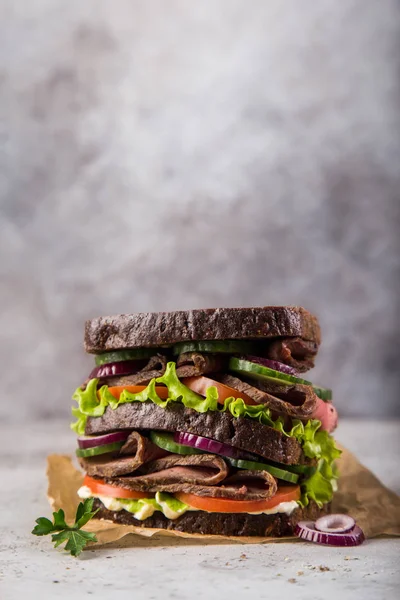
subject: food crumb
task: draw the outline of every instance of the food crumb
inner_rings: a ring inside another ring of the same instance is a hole
[[[246,559],[247,557],[247,555],[243,553],[243,554],[240,555],[240,559]]]
[[[285,557],[284,558],[285,561],[289,561],[289,557],[287,556]]]
[[[302,571],[298,571],[297,574],[299,576],[304,575],[304,572]]]
[[[230,564],[231,563],[227,562],[226,561],[225,566],[230,566]]]
[[[292,583],[296,583],[298,581],[294,578],[290,578],[289,577],[288,582]]]
[[[326,566],[320,565],[319,567],[319,571],[324,572],[332,570],[330,568]]]
[[[352,560],[359,560],[359,558],[357,557],[345,556],[344,559],[345,560],[347,561]]]
[[[59,580],[53,580],[53,583],[59,583]]]

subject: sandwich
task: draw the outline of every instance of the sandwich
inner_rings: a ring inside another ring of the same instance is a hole
[[[337,424],[337,412],[332,403],[331,391],[304,379],[304,373],[313,367],[321,340],[318,320],[304,308],[291,306],[268,306],[256,308],[226,308],[156,313],[142,313],[96,318],[86,322],[84,341],[86,351],[94,355],[95,366],[86,381],[75,391],[72,429],[78,434],[76,454],[85,476],[78,494],[81,499],[93,498],[98,518],[138,527],[174,530],[195,534],[234,536],[291,536],[299,520],[314,520],[329,512],[338,477],[334,461],[340,454],[331,435]]]

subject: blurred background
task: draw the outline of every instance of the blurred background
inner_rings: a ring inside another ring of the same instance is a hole
[[[0,110],[1,274],[0,358],[2,366],[0,416],[3,422],[58,417],[68,420],[73,389],[85,379],[94,362],[82,349],[84,319],[99,315],[202,307],[299,304],[319,315],[324,339],[315,370],[308,375],[318,384],[333,388],[340,415],[379,417],[398,416],[400,308],[399,270],[400,208],[400,4],[395,0],[261,0],[145,1],[125,0],[2,0],[0,8]]]

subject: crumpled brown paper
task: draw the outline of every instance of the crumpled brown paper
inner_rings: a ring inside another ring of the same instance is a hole
[[[386,487],[347,450],[343,448],[343,453],[338,462],[340,475],[338,492],[334,496],[332,512],[348,513],[352,516],[368,538],[384,535],[400,536],[400,497]],[[262,543],[282,541],[298,541],[298,538],[244,537],[210,536],[158,529],[143,528],[134,526],[120,525],[106,520],[92,519],[84,528],[96,534],[98,540],[96,546],[115,542],[128,535],[124,545],[141,546],[145,543],[150,543],[149,537],[163,545],[173,545],[183,543],[201,544],[212,543]],[[64,509],[67,521],[73,521],[79,500],[76,492],[83,482],[83,475],[73,464],[71,457],[62,455],[50,455],[48,459],[48,495],[50,503],[54,510]]]

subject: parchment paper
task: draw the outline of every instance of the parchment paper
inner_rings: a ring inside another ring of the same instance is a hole
[[[368,538],[384,535],[395,536],[400,535],[400,497],[386,487],[348,451],[342,447],[343,453],[338,462],[340,475],[338,492],[334,496],[332,512],[348,513],[352,516]],[[298,541],[298,538],[244,537],[210,536],[157,529],[144,528],[117,524],[106,520],[92,519],[84,528],[96,534],[98,542],[90,546],[96,546],[117,542],[124,538],[124,546],[141,546],[155,542],[159,545],[193,544],[264,543],[286,541]],[[73,521],[79,500],[76,492],[83,482],[83,475],[74,465],[70,456],[60,455],[50,455],[48,459],[47,475],[48,479],[48,497],[53,510],[64,509],[67,521]]]

